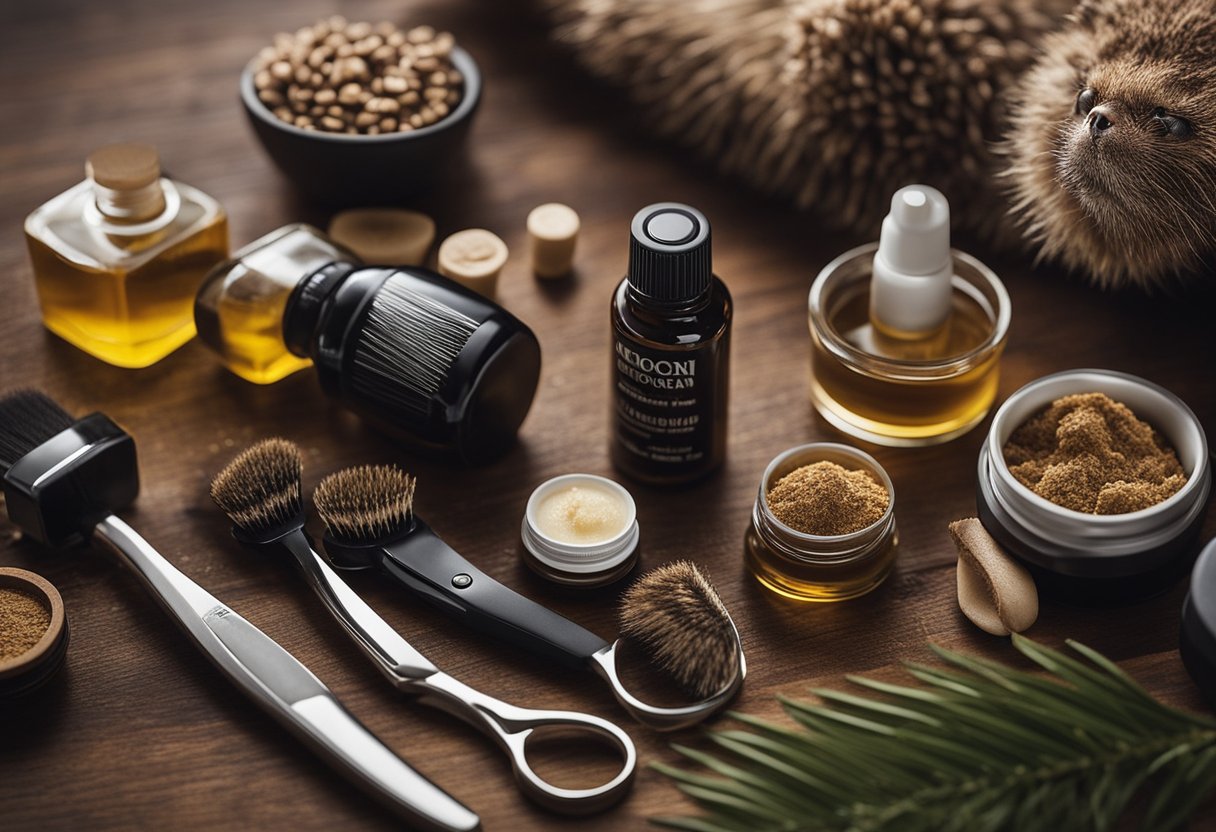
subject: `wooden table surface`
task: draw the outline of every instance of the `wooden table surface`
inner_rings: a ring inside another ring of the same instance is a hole
[[[536,330],[546,356],[539,392],[516,449],[496,464],[470,472],[416,459],[329,402],[308,371],[263,388],[228,375],[196,341],[146,371],[126,371],[99,363],[42,330],[20,224],[27,212],[81,179],[85,154],[108,140],[139,139],[158,144],[168,171],[218,197],[230,213],[233,248],[292,220],[328,221],[326,213],[298,202],[253,139],[236,102],[240,66],[273,35],[334,11],[329,2],[134,0],[103,2],[5,3],[0,68],[5,88],[0,115],[0,388],[37,385],[79,413],[101,409],[129,429],[140,448],[144,492],[126,518],[179,567],[306,662],[369,727],[436,782],[480,813],[487,829],[573,829],[575,822],[541,811],[521,798],[497,749],[463,723],[399,697],[356,650],[290,568],[241,550],[205,494],[209,478],[239,450],[268,434],[288,436],[306,448],[306,488],[337,467],[364,462],[398,462],[420,475],[419,509],[448,541],[491,575],[607,637],[615,631],[615,590],[565,592],[531,575],[518,559],[519,519],[529,490],[549,476],[578,470],[613,475],[608,460],[608,297],[626,265],[628,222],[639,206],[675,199],[699,206],[714,222],[715,263],[736,299],[729,460],[707,483],[677,492],[636,487],[646,566],[686,556],[707,566],[744,637],[750,674],[737,708],[775,716],[774,695],[842,681],[845,672],[893,673],[901,660],[927,660],[927,640],[1015,661],[1009,643],[979,633],[958,612],[948,521],[972,513],[975,459],[987,425],[948,445],[924,450],[870,449],[890,472],[897,490],[902,549],[895,576],[868,598],[837,605],[796,605],[765,593],[743,570],[741,543],[761,471],[774,455],[793,444],[841,438],[812,412],[808,394],[807,288],[823,263],[855,242],[712,175],[686,154],[649,140],[620,98],[596,88],[545,42],[542,26],[497,2],[369,2],[341,6],[349,18],[433,23],[451,29],[483,65],[487,90],[472,136],[469,171],[459,186],[411,203],[437,218],[440,235],[478,225],[497,231],[514,251],[501,280],[502,302]],[[319,762],[218,675],[126,572],[96,548],[51,555],[0,523],[0,564],[34,569],[61,588],[73,636],[65,674],[37,697],[0,707],[0,827],[7,829],[271,829],[392,828],[394,819]],[[1092,365],[1140,374],[1180,394],[1216,436],[1212,294],[1106,294],[1056,273],[964,243],[1005,277],[1015,307],[1000,396],[1048,372]],[[585,709],[628,725],[644,762],[674,759],[667,738],[631,724],[591,675],[554,672],[542,662],[485,642],[370,578],[353,585],[425,654],[464,681],[520,705]],[[1171,703],[1202,707],[1176,654],[1181,585],[1161,597],[1119,610],[1080,610],[1046,602],[1030,635],[1054,644],[1073,636],[1113,656]],[[584,218],[576,275],[567,282],[541,286],[528,272],[524,220],[532,206],[566,201]],[[576,823],[584,830],[639,828],[647,816],[686,807],[669,781],[643,767],[628,802],[606,814]],[[604,762],[566,763],[558,750],[547,762],[576,780]]]

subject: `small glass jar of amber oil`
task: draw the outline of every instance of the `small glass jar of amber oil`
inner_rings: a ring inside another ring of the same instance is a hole
[[[925,338],[904,338],[872,324],[869,280],[878,245],[870,244],[847,252],[825,266],[810,291],[808,318],[812,344],[812,402],[824,419],[848,435],[886,446],[919,446],[946,442],[963,434],[982,421],[996,399],[999,377],[999,360],[1005,344],[1010,317],[1010,302],[1003,284],[982,262],[954,250],[950,316],[942,328]]]
[[[762,585],[782,596],[799,601],[833,602],[855,598],[870,592],[883,582],[895,563],[898,547],[898,534],[894,516],[895,492],[888,474],[872,456],[850,446],[833,443],[814,443],[793,448],[777,456],[764,472],[745,539],[745,561],[748,569]]]
[[[999,362],[1006,340],[1011,314],[1009,295],[995,274],[975,258],[950,248],[949,206],[940,191],[914,184],[895,192],[890,215],[883,221],[880,241],[846,252],[823,268],[810,289],[808,317],[812,346],[812,400],[819,413],[835,427],[848,434],[880,445],[915,446],[944,442],[960,436],[982,421],[997,395]]]

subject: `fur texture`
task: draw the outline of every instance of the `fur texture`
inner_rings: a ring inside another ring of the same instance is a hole
[[[1026,245],[1103,285],[1134,283],[1146,286],[1211,264],[1216,246],[1216,0],[1082,0],[960,0],[545,0],[557,23],[557,34],[594,75],[627,88],[658,130],[711,158],[722,170],[863,236],[875,236],[894,189],[913,182],[935,185],[950,198],[955,225],[979,231],[1001,246]],[[1095,107],[1111,125],[1094,142],[1087,120]],[[1088,85],[1096,97],[1083,113],[1076,112],[1078,95]],[[1182,136],[1177,119],[1190,127]]]
[[[951,197],[956,219],[986,228],[993,225],[991,180],[998,166],[991,149],[1006,118],[1007,91],[1036,56],[1035,45],[1072,6],[1073,0],[686,0],[546,0],[557,23],[557,35],[592,74],[627,89],[658,130],[713,160],[720,169],[765,191],[791,199],[799,208],[813,208],[824,221],[875,236],[894,189],[916,181],[936,186]]]
[[[1066,27],[1044,41],[1044,54],[1018,86],[1007,149],[1015,214],[1043,255],[1108,286],[1128,281],[1143,285],[1210,265],[1216,245],[1216,5],[1210,0],[1084,0]]]

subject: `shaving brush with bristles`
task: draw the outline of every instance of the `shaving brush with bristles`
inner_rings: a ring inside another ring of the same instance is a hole
[[[210,488],[210,497],[231,520],[239,537],[248,542],[267,543],[304,527],[305,516],[302,498],[302,456],[297,445],[285,439],[271,438],[257,443],[241,453],[213,478]]]
[[[1036,45],[1072,5],[1072,0],[692,0],[680,4],[657,0],[544,0],[555,22],[556,36],[593,75],[622,88],[644,109],[647,123],[717,164],[724,172],[814,211],[823,220],[871,237],[877,230],[893,190],[916,181],[946,192],[958,221],[996,229],[1003,213],[993,174],[998,164],[992,150],[1006,117],[1006,92],[1036,57]]]
[[[695,697],[704,698],[722,689],[738,674],[739,662],[738,637],[731,619],[717,591],[696,564],[684,559],[657,568],[639,578],[622,596],[620,608],[621,634],[638,640],[683,689]]]
[[[688,655],[703,623],[706,651],[718,656],[724,627],[729,627],[736,656],[733,673],[715,688],[693,705],[674,708],[655,707],[639,700],[623,687],[616,669],[617,647],[568,619],[519,594],[478,569],[448,545],[414,511],[415,479],[395,466],[362,466],[339,471],[321,480],[313,495],[316,508],[326,526],[325,547],[331,563],[342,569],[378,569],[419,598],[476,629],[568,667],[593,668],[609,683],[618,699],[638,720],[665,731],[696,723],[725,705],[740,688],[746,670],[735,628],[713,590],[698,596],[694,590],[683,598],[689,625],[651,634],[650,647],[660,655]],[[664,634],[673,640],[669,646],[660,644]],[[710,685],[687,685],[698,692]],[[729,666],[729,660],[719,658],[719,668]]]

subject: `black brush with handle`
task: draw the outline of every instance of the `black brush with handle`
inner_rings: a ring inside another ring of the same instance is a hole
[[[591,668],[609,683],[618,702],[639,722],[660,730],[673,730],[700,722],[726,705],[740,689],[747,669],[736,627],[719,599],[692,593],[685,595],[693,607],[689,620],[708,622],[705,626],[681,632],[693,649],[702,649],[723,658],[711,665],[708,677],[690,689],[700,698],[691,704],[669,707],[647,703],[629,691],[620,678],[617,665],[621,641],[611,643],[566,618],[517,593],[485,574],[443,541],[432,529],[413,513],[414,478],[394,466],[361,466],[340,471],[323,479],[313,494],[316,507],[327,527],[325,549],[335,566],[347,569],[379,569],[428,602],[470,626],[568,667]]]
[[[97,412],[77,421],[44,393],[23,389],[0,397],[0,468],[9,518],[28,536],[49,547],[58,549],[95,539],[105,544],[131,569],[210,661],[249,697],[347,777],[380,800],[417,828],[450,832],[480,829],[479,817],[406,764],[351,715],[320,680],[286,650],[175,568],[116,513],[133,503],[140,488],[134,439],[106,416]]]

